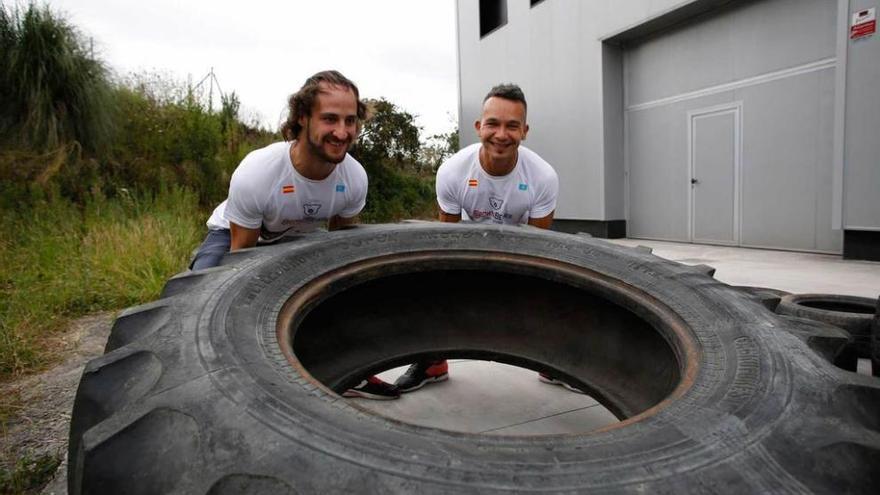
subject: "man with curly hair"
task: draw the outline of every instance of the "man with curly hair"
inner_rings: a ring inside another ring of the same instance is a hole
[[[285,140],[254,151],[247,155],[232,175],[227,199],[216,208],[207,222],[209,230],[191,265],[192,270],[218,266],[225,253],[281,239],[285,234],[310,232],[325,226],[331,230],[357,222],[357,217],[365,205],[368,185],[367,175],[362,165],[347,153],[357,137],[366,114],[366,106],[360,99],[356,85],[340,73],[332,70],[315,73],[289,100],[289,117],[280,129]],[[396,387],[371,376],[342,395],[375,399],[394,399],[400,397]]]

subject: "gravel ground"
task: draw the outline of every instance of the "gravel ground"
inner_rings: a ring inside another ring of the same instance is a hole
[[[21,408],[10,421],[2,438],[0,453],[0,461],[8,466],[26,454],[33,458],[43,455],[61,455],[64,459],[51,481],[41,492],[47,494],[66,494],[67,445],[70,416],[77,387],[86,362],[102,354],[108,337],[114,314],[107,312],[89,316],[76,320],[57,344],[61,348],[70,349],[68,358],[47,371],[0,385],[0,400],[12,398],[16,406]]]

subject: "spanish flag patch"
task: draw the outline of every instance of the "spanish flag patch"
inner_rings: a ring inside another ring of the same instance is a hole
[[[468,186],[471,187],[477,187],[478,185],[478,180],[476,179],[469,179],[468,182]]]
[[[282,193],[285,194],[294,193],[295,191],[295,186],[293,185],[283,185],[282,188]]]

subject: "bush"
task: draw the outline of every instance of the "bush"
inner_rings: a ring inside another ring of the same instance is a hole
[[[25,10],[8,9],[0,4],[0,141],[8,145],[13,143],[26,148],[42,151],[52,150],[70,141],[77,141],[86,149],[97,150],[108,141],[112,132],[113,99],[107,71],[104,64],[90,55],[76,29],[47,9],[30,4]]]
[[[404,111],[385,99],[367,100],[372,116],[365,122],[359,141],[351,152],[365,167],[370,181],[366,206],[361,215],[362,220],[369,223],[395,221],[405,218],[420,218],[435,217],[433,182],[433,176],[425,173],[427,169],[420,160],[419,128],[415,123],[413,115]]]
[[[436,213],[433,177],[405,173],[379,161],[379,163],[365,163],[369,179],[369,186],[366,206],[361,214],[361,220],[367,223],[391,222],[409,218],[432,219],[437,217]]]
[[[184,185],[198,192],[203,203],[208,203],[226,191],[219,185],[223,179],[229,180],[221,174],[219,155],[225,151],[220,118],[192,97],[185,97],[181,100],[166,102],[151,98],[147,93],[123,87],[118,90],[118,100],[123,116],[119,122],[119,135],[107,160],[106,175],[112,178],[111,183],[118,187],[136,187],[154,192],[164,185],[173,184]]]

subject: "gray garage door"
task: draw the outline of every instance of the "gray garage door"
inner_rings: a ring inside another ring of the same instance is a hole
[[[836,3],[828,0],[767,0],[741,3],[625,47],[624,58],[628,233],[630,237],[828,252],[841,252],[841,231],[832,229],[832,160]]]

